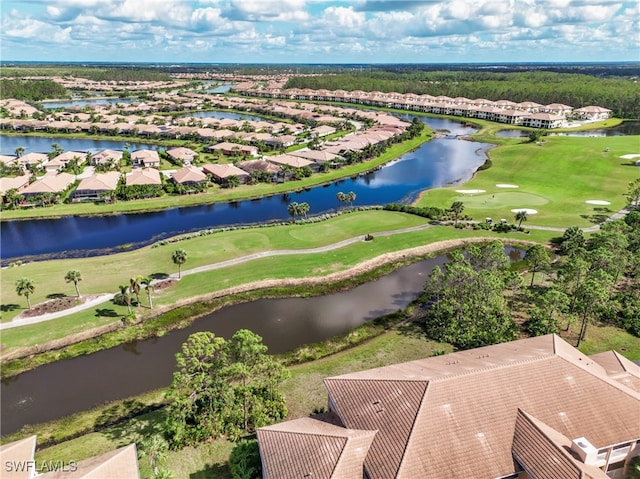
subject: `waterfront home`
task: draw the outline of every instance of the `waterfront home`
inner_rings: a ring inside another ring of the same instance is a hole
[[[28,186],[31,178],[31,172],[21,176],[15,177],[0,177],[0,195],[4,196],[8,190],[14,189],[21,193],[21,190]]]
[[[157,185],[161,187],[162,183],[159,170],[152,168],[136,168],[131,173],[126,176],[126,186],[143,185]]]
[[[207,176],[201,169],[196,167],[192,165],[188,165],[181,168],[172,174],[172,178],[175,183],[185,186],[192,186],[199,185],[206,181],[207,181]]]
[[[197,156],[198,154],[194,151],[188,148],[182,147],[177,147],[166,150],[167,155],[173,160],[180,164],[187,165],[191,164]]]
[[[21,156],[16,160],[25,170],[30,167],[38,167],[44,164],[49,161],[48,155],[44,153],[31,152],[33,153],[28,153]]]
[[[268,162],[272,163],[281,167],[296,168],[300,168],[309,167],[317,171],[318,164],[313,161],[300,157],[287,154],[282,154],[274,156],[266,156],[265,159]]]
[[[277,182],[282,171],[282,168],[278,165],[269,162],[262,159],[256,160],[239,161],[236,166],[250,174],[256,174],[264,177],[268,176],[272,182]]]
[[[93,166],[100,164],[118,164],[122,160],[123,152],[119,150],[105,149],[93,154],[90,158],[90,162]]]
[[[573,107],[566,105],[557,103],[553,103],[545,106],[542,111],[553,114],[560,115],[567,117],[571,116],[573,111]]]
[[[73,201],[76,202],[86,200],[97,200],[110,198],[112,194],[116,189],[121,177],[121,173],[114,171],[95,174],[87,178],[82,179],[73,194]]]
[[[240,182],[244,184],[250,181],[250,174],[244,170],[232,164],[207,164],[202,167],[202,171],[209,176],[216,182],[222,184],[226,182],[230,176],[236,176]]]
[[[32,197],[45,194],[52,194],[56,195],[61,194],[75,181],[74,175],[65,173],[54,174],[50,173],[37,180],[26,187],[19,193],[26,197]]]
[[[256,430],[265,477],[275,479],[292,477],[433,479],[450,478],[485,479],[509,478],[514,479],[616,479],[624,477],[632,459],[640,454],[640,367],[616,352],[610,352],[587,356],[556,335],[546,335],[326,378],[330,415],[286,422]],[[331,424],[342,427],[340,434]]]
[[[537,128],[548,129],[557,128],[563,125],[565,118],[563,115],[558,115],[547,113],[536,113],[523,118],[522,125],[533,128]]]
[[[21,100],[14,99],[6,99],[0,100],[0,107],[4,108],[13,116],[17,116],[22,117],[31,116],[35,113],[39,113],[40,110]]]
[[[10,166],[19,164],[17,162],[18,156],[16,155],[6,155],[0,154],[0,163],[4,164],[6,166]]]
[[[84,163],[86,159],[86,153],[82,152],[74,151],[66,151],[56,156],[50,160],[44,165],[47,172],[55,172],[59,171],[68,165],[72,160],[76,161],[79,166]]]
[[[158,168],[160,165],[160,158],[158,152],[154,150],[140,149],[142,150],[137,150],[131,153],[131,159],[134,167],[153,168]]]
[[[268,146],[277,149],[281,149],[286,148],[295,144],[297,140],[295,136],[291,135],[283,135],[276,137],[272,137],[268,139],[264,139],[263,142]]]
[[[612,111],[603,107],[590,105],[582,108],[578,108],[573,110],[573,116],[580,119],[589,120],[600,120],[610,118]]]
[[[325,150],[317,150],[303,149],[291,152],[287,155],[305,159],[320,164],[328,163],[333,164],[340,162],[340,157],[335,154]]]

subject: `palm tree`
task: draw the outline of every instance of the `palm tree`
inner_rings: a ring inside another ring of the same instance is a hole
[[[131,307],[131,298],[129,292],[129,285],[119,285],[120,295],[122,299],[128,307],[128,312],[130,316],[132,312]]]
[[[518,228],[520,228],[522,222],[527,220],[528,218],[528,214],[527,210],[520,210],[516,212],[515,216],[515,220],[518,221]]]
[[[141,276],[137,276],[139,277],[134,277],[130,278],[130,282],[129,289],[131,293],[132,293],[136,296],[137,306],[140,306],[140,297],[139,297],[141,290]]]
[[[455,222],[454,224],[456,227],[458,223],[458,219],[460,215],[464,209],[464,203],[460,201],[456,201],[451,204],[450,210],[454,217]]]
[[[21,278],[16,281],[15,285],[16,289],[16,293],[20,296],[25,296],[28,305],[28,309],[31,309],[31,305],[30,303],[29,296],[34,293],[35,287],[32,279],[26,278]]]
[[[299,204],[296,202],[292,202],[287,206],[288,214],[294,218],[300,214]]]
[[[298,214],[303,216],[306,218],[310,208],[309,204],[307,202],[303,202],[298,204]]]
[[[76,290],[77,296],[79,299],[80,295],[78,286],[78,282],[82,280],[82,277],[80,272],[76,270],[71,270],[69,271],[68,271],[64,278],[67,283],[73,282]]]
[[[346,202],[346,197],[345,193],[341,192],[338,192],[336,195],[336,197],[340,204],[341,203]]]
[[[15,155],[19,158],[24,154],[25,150],[25,148],[23,147],[17,147],[14,152],[15,152]]]
[[[181,265],[185,263],[187,259],[187,252],[183,249],[179,249],[175,251],[174,251],[172,255],[172,262],[178,266],[179,280],[181,277]]]
[[[349,204],[351,208],[356,198],[356,196],[355,192],[351,191],[345,195],[345,199]]]
[[[143,287],[144,285],[144,289],[147,295],[149,303],[149,308],[153,310],[152,297],[153,290],[152,279],[150,278],[145,276],[140,278],[140,282]]]

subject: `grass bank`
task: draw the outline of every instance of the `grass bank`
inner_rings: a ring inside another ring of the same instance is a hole
[[[491,217],[495,219],[505,218],[513,222],[514,214],[511,209],[528,208],[537,210],[538,214],[530,214],[524,226],[533,225],[564,227],[573,225],[587,227],[600,222],[626,205],[624,196],[629,182],[638,177],[640,173],[630,160],[621,159],[622,154],[640,153],[638,136],[599,137],[570,137],[550,136],[544,138],[544,144],[518,142],[503,145],[490,151],[491,168],[479,172],[466,185],[424,191],[416,202],[416,206],[433,206],[447,208],[455,201],[462,201],[465,206],[464,213],[476,218]],[[596,205],[585,203],[589,200],[609,201],[609,205]],[[485,190],[478,193],[460,193],[455,190]],[[518,188],[500,188],[500,184],[514,185]]]

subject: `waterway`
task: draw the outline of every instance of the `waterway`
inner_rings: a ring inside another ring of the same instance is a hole
[[[432,129],[449,132],[446,136],[432,140],[375,171],[321,186],[255,200],[221,203],[169,209],[157,212],[96,217],[69,216],[64,218],[20,221],[3,221],[0,225],[0,245],[3,263],[13,259],[43,259],[47,257],[77,257],[139,247],[181,233],[220,226],[289,220],[287,206],[292,202],[308,202],[311,215],[335,210],[339,206],[336,196],[339,191],[356,193],[355,206],[385,204],[395,202],[410,202],[420,192],[429,188],[461,183],[469,179],[473,173],[487,158],[486,152],[492,145],[456,139],[456,135],[467,135],[474,130],[454,121],[428,118],[424,120]],[[71,150],[80,150],[80,146],[67,148]]]
[[[26,424],[35,424],[59,418],[106,402],[124,398],[169,385],[175,368],[175,354],[190,334],[201,331],[209,331],[228,339],[239,329],[249,329],[262,337],[270,352],[275,354],[289,351],[299,346],[321,341],[347,332],[368,321],[403,308],[417,297],[433,268],[446,262],[445,255],[400,268],[392,273],[348,291],[310,298],[294,298],[262,300],[226,307],[197,320],[187,328],[170,332],[162,337],[130,343],[114,348],[46,365],[5,381],[0,386],[2,401],[0,405],[0,433],[4,435],[16,431]],[[516,261],[522,258],[523,250],[506,248],[511,260]]]

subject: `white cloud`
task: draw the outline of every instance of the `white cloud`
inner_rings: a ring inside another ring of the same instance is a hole
[[[323,13],[323,19],[327,25],[339,28],[352,29],[362,28],[365,24],[366,17],[364,13],[354,11],[353,7],[332,6],[325,9]]]

